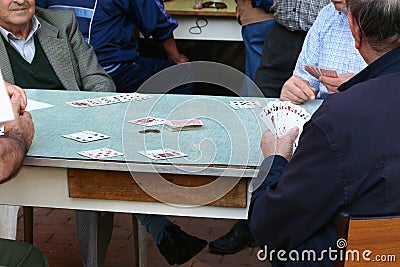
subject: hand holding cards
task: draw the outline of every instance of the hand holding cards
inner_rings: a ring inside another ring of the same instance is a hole
[[[306,65],[304,68],[306,71],[314,77],[318,79],[320,75],[334,78],[338,78],[339,77],[336,71],[334,70],[324,68],[315,66],[316,65]]]
[[[278,137],[281,137],[287,133],[287,131],[296,126],[299,128],[299,135],[295,141],[295,147],[297,147],[299,137],[303,129],[303,125],[311,118],[311,115],[303,108],[297,105],[292,104],[290,101],[282,101],[276,100],[268,103],[268,105],[264,107],[260,115],[263,120],[266,124],[268,129]]]

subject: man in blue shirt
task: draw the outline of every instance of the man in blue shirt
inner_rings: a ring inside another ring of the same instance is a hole
[[[36,4],[41,7],[48,8],[70,9],[74,11],[78,19],[81,31],[87,41],[93,46],[99,62],[107,73],[111,76],[117,88],[117,92],[134,92],[140,87],[142,83],[156,73],[175,64],[184,63],[188,61],[187,57],[179,52],[172,33],[178,25],[175,19],[167,14],[160,0],[137,0],[133,1],[127,0],[93,0],[87,1],[73,0],[69,1],[61,0],[36,0]],[[161,42],[167,54],[169,60],[159,58],[143,57],[138,53],[138,44],[135,39],[135,31],[136,27],[145,37],[151,37],[155,40]],[[171,90],[171,93],[193,93],[193,86],[181,86]]]
[[[355,47],[347,17],[346,4],[346,0],[332,0],[332,2],[323,8],[320,12],[313,25],[310,29],[303,44],[302,50],[297,61],[293,76],[288,79],[283,86],[280,96],[282,100],[288,100],[296,104],[300,104],[308,100],[312,100],[316,98],[325,98],[329,92],[325,85],[319,80],[307,72],[304,67],[308,65],[312,65],[328,69],[336,70],[339,75],[336,79],[339,84],[344,82],[366,67],[366,63]]]
[[[296,150],[292,157],[293,141],[298,134],[298,129],[294,128],[281,138],[276,138],[269,130],[263,135],[261,146],[265,159],[261,166],[257,179],[264,180],[253,193],[249,213],[249,222],[250,228],[258,244],[269,249],[265,258],[272,259],[272,266],[333,266],[334,257],[329,257],[328,253],[322,254],[330,249],[336,250],[338,213],[344,212],[354,216],[384,215],[400,213],[400,167],[399,163],[400,142],[398,142],[400,102],[399,97],[400,67],[400,2],[391,0],[347,0],[349,22],[355,41],[355,45],[368,66],[338,88],[339,93],[329,95],[321,106],[305,125]],[[297,251],[301,256],[303,251],[315,251],[318,260],[293,259]],[[277,253],[271,256],[272,249]]]

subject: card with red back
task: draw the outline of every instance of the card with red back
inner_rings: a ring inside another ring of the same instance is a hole
[[[334,78],[338,78],[338,75],[336,71],[334,70],[322,68],[320,68],[321,75]]]
[[[168,130],[173,131],[184,130],[188,130],[197,129],[203,126],[203,124],[201,120],[193,119],[188,119],[186,120],[172,120],[166,121],[164,125]]]

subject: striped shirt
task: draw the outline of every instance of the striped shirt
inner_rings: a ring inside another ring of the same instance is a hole
[[[11,44],[27,62],[32,63],[33,59],[35,55],[34,34],[40,27],[40,23],[35,15],[34,17],[33,15],[32,22],[32,28],[27,38],[26,39],[20,38],[18,38],[12,33],[0,26],[0,32],[7,42]]]
[[[274,4],[271,8],[271,13],[273,13],[276,21],[280,24],[286,28],[291,31],[308,31],[312,25],[317,16],[319,11],[326,5],[332,1],[328,0],[275,0]]]
[[[351,32],[347,17],[347,13],[342,11],[337,11],[332,3],[322,9],[315,22],[307,34],[293,74],[298,76],[307,81],[319,92],[318,95],[319,98],[325,98],[328,93],[326,87],[304,70],[304,66],[309,65],[313,65],[329,69],[336,70],[338,74],[349,72],[357,73],[367,66],[364,60],[355,47],[355,43]]]

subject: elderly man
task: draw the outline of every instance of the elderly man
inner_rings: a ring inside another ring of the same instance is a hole
[[[306,101],[318,98],[325,98],[329,92],[333,92],[336,88],[332,87],[332,81],[339,85],[352,77],[367,66],[354,44],[354,40],[352,36],[347,17],[346,4],[346,0],[332,0],[332,2],[321,10],[317,18],[307,34],[292,77],[287,80],[283,86],[280,97],[283,100],[288,100],[295,104],[300,104]],[[312,65],[335,70],[339,74],[337,78],[333,78],[328,82],[322,78],[319,79],[314,77],[304,69],[308,65]]]
[[[95,91],[115,91],[115,85],[99,64],[92,48],[84,39],[78,29],[78,25],[74,12],[62,10],[48,10],[40,8],[36,8],[34,0],[0,0],[0,66],[5,80],[12,84],[16,84],[24,88],[80,90]],[[158,245],[161,252],[170,264],[181,264],[189,260],[206,246],[206,241],[187,234],[164,216],[137,214],[138,218],[150,233]],[[113,213],[103,213],[92,211],[77,211],[78,234],[85,261],[87,267],[98,266],[103,266],[105,254],[111,238],[113,223]]]
[[[4,124],[5,130],[4,136],[0,136],[0,183],[4,182],[16,175],[21,165],[26,153],[30,147],[34,134],[34,128],[31,116],[28,112],[23,112],[26,104],[26,100],[25,95],[20,88],[7,84],[7,90],[10,96],[15,119]],[[42,267],[48,267],[48,263],[42,253],[35,247],[29,244],[14,240],[0,239],[0,266],[14,266],[29,267],[33,266]]]
[[[400,0],[347,0],[349,24],[355,40],[355,46],[369,65],[363,70],[338,88],[339,93],[329,95],[304,128],[297,150],[292,157],[292,144],[297,135],[298,128],[291,129],[287,135],[277,139],[268,131],[263,135],[261,148],[266,159],[261,166],[258,179],[265,179],[260,187],[253,193],[249,215],[250,228],[259,245],[267,246],[269,251],[283,249],[287,254],[272,257],[273,266],[304,266],[304,263],[290,261],[288,255],[290,251],[314,250],[320,256],[318,261],[308,261],[306,266],[334,266],[328,256],[320,254],[323,250],[336,249],[337,216],[341,212],[346,212],[352,215],[382,215],[400,212],[400,169],[399,162],[400,143],[398,139],[400,119],[397,115],[400,110],[399,90],[400,74]],[[272,162],[271,168],[266,167]]]

